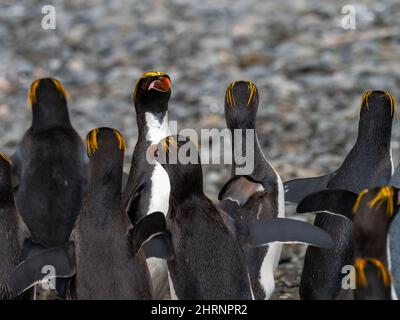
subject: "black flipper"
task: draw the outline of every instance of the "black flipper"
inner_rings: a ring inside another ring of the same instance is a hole
[[[358,194],[349,191],[343,190],[328,189],[308,195],[301,201],[297,207],[297,212],[300,213],[319,212],[323,212],[336,215],[340,215],[349,220],[352,221],[353,219],[352,209],[358,198]]]
[[[239,224],[238,229],[240,233],[240,240],[250,246],[257,247],[265,245],[272,242],[295,243],[302,243],[321,248],[331,248],[334,244],[330,235],[321,229],[315,226],[305,222],[292,219],[282,218],[274,218],[270,219],[262,219],[247,223]]]
[[[25,259],[34,255],[38,253],[49,249],[49,248],[40,244],[33,242],[31,238],[26,238],[24,242],[23,252],[22,255],[23,259]]]
[[[167,260],[173,259],[174,253],[170,236],[169,231],[168,233],[164,233],[156,236],[151,239],[145,243],[142,248],[147,259],[148,258],[159,258]]]
[[[168,233],[165,217],[162,212],[154,212],[140,219],[138,223],[130,230],[130,238],[132,243],[134,254],[136,255],[142,247],[144,243],[148,241],[154,237],[161,234]]]
[[[68,244],[42,251],[28,258],[16,267],[10,277],[8,284],[13,297],[16,297],[20,295],[25,291],[35,285],[41,282],[44,278],[48,279],[55,278],[70,278],[74,276],[76,272],[76,266],[74,246],[73,242],[66,243]],[[50,275],[43,272],[43,266],[50,266],[54,267],[55,275]]]
[[[285,202],[299,203],[303,198],[312,193],[326,189],[329,181],[333,174],[329,174],[323,176],[310,178],[296,179],[288,181],[284,183],[285,195]]]
[[[263,192],[271,186],[267,181],[258,181],[250,176],[244,176],[236,175],[229,180],[222,188],[218,196],[218,200],[222,201],[225,200],[229,200],[237,202],[240,205],[244,205],[249,199],[253,195],[257,192]]]

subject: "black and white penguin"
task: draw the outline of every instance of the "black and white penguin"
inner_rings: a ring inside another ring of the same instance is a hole
[[[165,218],[163,214],[158,212],[144,217],[133,227],[126,212],[122,199],[121,185],[125,143],[123,137],[117,130],[109,128],[97,128],[87,134],[87,147],[89,159],[88,183],[81,211],[69,243],[40,253],[29,258],[17,267],[10,279],[12,293],[17,294],[43,279],[43,275],[39,272],[42,266],[48,264],[53,265],[56,273],[51,277],[72,278],[70,289],[70,299],[152,299],[151,280],[142,247],[143,243],[166,230]]]
[[[391,152],[391,134],[395,103],[394,99],[389,93],[381,91],[372,91],[364,93],[361,100],[360,116],[357,141],[339,169],[333,173],[320,177],[308,179],[297,179],[285,183],[285,201],[297,203],[308,194],[325,189],[342,189],[353,192],[358,193],[367,188],[388,184],[393,171]],[[307,249],[300,287],[300,295],[302,299],[334,299],[340,288],[341,269],[343,265],[349,265],[352,261],[351,223],[331,215],[316,215],[314,224],[328,232],[334,239],[335,247],[330,250],[321,250],[311,247]]]
[[[354,281],[355,287],[351,288],[348,283],[342,284],[348,278],[342,273],[341,289],[337,299],[373,300],[381,299],[388,300],[397,298],[391,275],[391,262],[389,234],[389,229],[392,222],[399,210],[399,189],[388,186],[374,188],[370,190],[364,190],[358,195],[352,192],[344,190],[326,190],[311,194],[303,199],[298,206],[298,211],[302,213],[307,212],[317,212],[317,214],[333,215],[339,219],[352,221],[353,261],[356,278],[349,281]]]
[[[242,248],[242,244],[255,247],[262,246],[275,241],[288,242],[299,241],[322,247],[328,247],[332,245],[330,237],[320,229],[304,222],[281,218],[246,221],[235,220],[224,211],[215,206],[206,196],[203,191],[202,170],[198,151],[195,145],[189,138],[179,137],[169,137],[162,140],[154,151],[154,156],[167,172],[171,183],[171,190],[167,223],[168,231],[170,232],[174,258],[168,261],[171,293],[173,299],[205,299],[209,300],[228,299],[254,299],[246,261]],[[260,182],[254,182],[260,191],[253,194],[243,201],[251,207],[263,200],[265,193]],[[226,187],[225,193],[233,197],[243,197],[238,195],[236,181]],[[240,179],[245,179],[253,184],[251,177],[240,177],[237,183],[244,184]]]
[[[37,80],[32,83],[29,93],[29,100],[32,110],[32,124],[23,137],[21,142],[12,158],[17,179],[17,184],[15,194],[16,205],[31,233],[34,241],[48,247],[60,245],[68,241],[70,234],[80,210],[83,196],[86,174],[86,157],[83,143],[71,124],[67,107],[67,92],[57,79],[47,78]]]
[[[236,186],[241,189],[249,185],[246,179],[236,180],[240,175],[240,170],[248,166],[254,168],[247,175],[257,181],[262,181],[268,192],[261,207],[254,207],[254,211],[243,207],[243,203],[221,192],[219,198],[222,208],[229,213],[236,219],[240,218],[249,221],[261,218],[267,218],[284,217],[284,190],[282,181],[279,175],[267,160],[260,147],[256,131],[256,117],[259,101],[259,94],[256,86],[251,81],[235,81],[228,86],[225,97],[225,117],[228,128],[231,132],[233,161],[232,168],[232,178],[222,190],[233,181],[237,181]],[[282,243],[275,243],[259,248],[244,248],[254,294],[256,299],[269,299],[275,289],[274,272],[278,265],[282,248]],[[257,191],[249,189],[248,197]],[[244,185],[239,185],[240,180]]]
[[[146,160],[146,155],[148,147],[152,144],[156,144],[162,139],[170,135],[171,133],[168,120],[168,104],[171,94],[171,79],[167,74],[157,71],[157,72],[145,72],[137,81],[134,89],[133,98],[137,118],[138,134],[138,140],[135,147],[132,158],[131,166],[126,186],[123,193],[123,199],[129,215],[133,223],[136,223],[139,219],[148,214],[158,211],[167,214],[168,209],[170,186],[168,176],[159,163],[151,164]],[[153,282],[155,296],[160,299],[165,297],[169,294],[168,283],[167,267],[165,261],[154,258],[150,258],[148,262]]]

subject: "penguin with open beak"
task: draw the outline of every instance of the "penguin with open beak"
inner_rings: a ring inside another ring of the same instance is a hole
[[[391,273],[392,263],[391,263],[389,230],[392,222],[399,211],[399,189],[389,186],[384,186],[364,190],[359,194],[344,190],[326,190],[314,193],[304,198],[298,206],[297,211],[301,213],[314,212],[318,215],[333,215],[337,218],[352,222],[352,234],[353,250],[352,263],[356,272],[348,274],[342,273],[341,288],[336,299],[377,300],[383,300],[398,299],[394,287],[395,283],[392,278]]]
[[[216,206],[203,192],[203,181],[201,164],[197,146],[188,138],[171,136],[162,140],[158,145],[150,147],[149,154],[153,154],[153,158],[161,164],[169,176],[171,188],[167,218],[167,228],[171,236],[170,240],[173,253],[168,261],[171,293],[173,299],[205,299],[209,300],[228,299],[254,299],[246,261],[242,246],[260,247],[273,242],[300,242],[327,248],[332,246],[332,239],[322,230],[307,223],[295,220],[280,218],[245,221],[236,220],[224,211]],[[254,206],[253,202],[260,204],[262,190],[248,199],[249,206]],[[235,191],[228,187],[227,194]],[[163,257],[169,256],[165,253]]]
[[[168,209],[170,187],[168,176],[159,163],[150,164],[146,159],[146,154],[148,147],[152,144],[156,144],[162,139],[171,134],[168,121],[168,105],[171,94],[171,78],[165,73],[157,71],[144,73],[137,81],[134,89],[133,98],[137,118],[138,134],[138,140],[134,149],[130,170],[126,186],[123,193],[123,199],[132,223],[136,223],[141,218],[153,212],[161,212],[167,215]],[[169,295],[167,268],[165,261],[155,258],[149,258],[148,263],[153,282],[154,292],[156,298],[162,299]]]
[[[391,152],[391,140],[392,122],[395,109],[395,100],[388,92],[378,91],[370,91],[363,94],[361,101],[359,125],[357,141],[339,169],[332,173],[321,177],[306,179],[297,179],[285,183],[285,201],[298,203],[308,194],[326,189],[344,189],[358,194],[365,189],[370,189],[376,186],[388,184],[393,171]],[[328,232],[334,239],[335,247],[330,250],[321,251],[317,248],[307,248],[300,287],[300,298],[305,299],[334,299],[340,290],[342,265],[348,265],[352,263],[352,224],[333,215],[317,215],[314,224]]]
[[[266,218],[284,217],[284,190],[281,178],[265,157],[259,143],[256,131],[256,118],[259,101],[259,95],[256,85],[249,81],[235,81],[228,86],[225,97],[225,117],[227,125],[231,132],[233,161],[232,168],[232,177],[223,187],[218,197],[221,202],[221,207],[234,218],[249,221]],[[253,291],[256,299],[269,299],[275,288],[274,273],[279,263],[282,247],[282,243],[274,243],[258,248],[244,247],[248,267]],[[262,200],[254,202],[252,207],[244,204],[251,196],[261,190],[264,192]],[[246,175],[240,175],[240,169],[247,164],[238,162],[238,158],[251,162],[253,169]],[[240,145],[240,151],[236,150]]]

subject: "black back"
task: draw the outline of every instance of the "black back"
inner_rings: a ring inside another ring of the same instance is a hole
[[[390,146],[392,122],[394,111],[394,102],[390,94],[380,91],[366,92],[362,97],[357,141],[339,169],[332,175],[327,187],[331,189],[342,189],[358,193],[364,189],[388,183],[392,172],[392,166],[390,152]],[[316,216],[314,224],[328,232],[336,244],[335,248],[324,250],[312,247],[307,249],[300,287],[300,296],[304,299],[334,299],[340,290],[342,265],[348,265],[352,263],[352,227],[351,222],[328,214],[322,214]]]
[[[109,128],[100,128],[91,131],[87,137],[88,153],[90,158],[87,189],[80,215],[72,235],[72,239],[75,243],[76,253],[76,265],[77,273],[72,288],[72,297],[76,299],[151,299],[150,279],[144,255],[141,251],[135,256],[129,233],[132,226],[123,204],[121,192],[121,186],[122,172],[125,143],[119,132]]]
[[[174,289],[179,299],[251,299],[251,293],[244,255],[236,235],[234,224],[230,217],[218,209],[203,193],[201,164],[198,155],[196,156],[197,162],[170,164],[171,155],[174,150],[184,150],[183,153],[197,152],[197,148],[187,139],[169,137],[160,143],[158,159],[168,173],[171,183],[170,207],[167,217],[167,224],[171,234],[174,253],[174,259],[167,262]]]
[[[30,230],[34,241],[47,246],[56,246],[68,241],[72,229],[79,212],[81,206],[86,175],[84,146],[80,138],[70,123],[67,107],[66,92],[58,80],[52,79],[42,79],[34,82],[31,87],[30,98],[32,109],[32,125],[25,134],[13,158],[16,168],[19,184],[16,193],[16,204],[23,218]]]
[[[247,174],[258,181],[268,181],[271,187],[263,202],[264,204],[262,212],[258,212],[260,207],[257,205],[250,208],[242,208],[237,204],[228,200],[221,202],[221,207],[235,219],[243,219],[249,221],[259,218],[267,218],[277,217],[279,209],[278,195],[279,191],[278,179],[278,175],[266,159],[259,144],[256,132],[256,119],[259,101],[259,96],[257,88],[252,82],[246,81],[237,81],[230,84],[226,90],[225,101],[225,117],[227,125],[231,132],[232,138],[232,146],[233,164],[231,168],[233,177],[236,173],[236,169],[241,166],[235,159],[234,147],[241,144],[242,148],[240,156],[245,157],[249,160],[254,156],[254,170]],[[264,299],[266,296],[259,282],[261,266],[269,248],[269,245],[258,248],[254,248],[244,247],[246,258],[253,290],[256,299]],[[254,142],[249,146],[246,140],[246,136],[251,130],[254,135]],[[246,148],[250,147],[250,153],[246,153]],[[243,141],[237,141],[238,138]]]

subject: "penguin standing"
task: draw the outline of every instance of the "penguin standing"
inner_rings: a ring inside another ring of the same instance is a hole
[[[67,107],[66,92],[59,80],[48,78],[34,81],[30,87],[29,98],[32,109],[32,125],[25,134],[12,159],[14,165],[17,182],[15,197],[17,208],[28,227],[35,242],[50,247],[60,245],[68,241],[72,229],[79,213],[83,196],[86,173],[84,146],[79,136],[73,128],[70,121]]]
[[[168,209],[170,186],[168,176],[159,163],[151,164],[146,160],[146,155],[148,147],[152,144],[156,144],[162,139],[171,134],[168,121],[168,104],[171,94],[171,81],[169,76],[162,72],[146,72],[137,81],[134,91],[133,98],[137,117],[138,133],[138,140],[133,153],[130,171],[125,189],[123,193],[123,199],[132,223],[136,223],[139,219],[148,214],[157,211],[167,214]],[[164,298],[168,293],[168,283],[167,266],[165,260],[161,260],[156,258],[149,258],[148,263],[153,282],[154,291],[156,298]]]
[[[43,265],[49,264],[54,266],[55,273],[52,277],[72,278],[69,297],[73,299],[105,299],[112,300],[127,299],[131,300],[152,298],[151,280],[142,247],[144,243],[156,235],[162,234],[166,229],[165,218],[163,214],[158,212],[147,216],[142,219],[133,227],[123,205],[121,187],[125,143],[123,138],[117,130],[109,128],[97,128],[87,134],[87,147],[89,159],[88,183],[81,211],[69,243],[37,254],[26,260],[17,267],[10,278],[11,292],[17,294],[44,278],[40,271]]]
[[[343,190],[326,190],[311,194],[302,200],[298,207],[298,212],[314,212],[333,215],[344,220],[352,221],[353,241],[353,262],[356,277],[349,282],[355,281],[355,288],[351,288],[343,272],[342,288],[337,299],[378,300],[398,299],[390,273],[393,265],[390,261],[391,257],[389,253],[389,229],[392,222],[399,210],[399,189],[387,185],[369,190],[364,190],[358,195],[352,192]]]
[[[167,216],[167,226],[170,233],[173,252],[173,259],[168,260],[168,269],[170,276],[170,286],[172,298],[177,299],[204,299],[208,300],[229,299],[250,299],[254,298],[251,287],[245,256],[242,249],[242,244],[257,247],[276,241],[300,241],[323,247],[328,247],[332,245],[330,237],[323,231],[309,224],[299,221],[281,218],[250,221],[236,221],[224,211],[216,207],[204,194],[202,172],[198,150],[189,138],[179,137],[169,137],[162,140],[154,151],[154,156],[167,172],[171,183],[169,210]],[[262,185],[255,187],[260,190],[244,202],[257,202],[259,198],[263,196]],[[235,185],[227,187],[226,194],[235,193]]]
[[[12,187],[11,176],[11,162],[6,155],[0,152],[0,262],[0,300],[8,299],[12,298],[11,293],[9,290],[8,279],[14,268],[23,260],[24,245],[30,236],[29,232],[17,211],[15,205]]]
[[[357,141],[339,169],[333,173],[321,177],[308,179],[298,179],[285,183],[285,199],[290,202],[297,203],[309,193],[325,189],[342,189],[356,193],[360,193],[364,189],[387,184],[392,174],[393,170],[391,155],[391,134],[395,103],[393,98],[389,93],[380,91],[372,91],[364,93],[361,100],[360,116]],[[307,249],[300,287],[300,298],[305,299],[334,299],[340,290],[342,266],[352,264],[352,227],[350,222],[330,214],[321,214],[316,216],[314,224],[326,231],[333,237],[335,244],[334,248],[322,251],[317,248],[311,247]]]
[[[252,220],[262,218],[284,217],[284,190],[282,181],[279,175],[269,163],[261,150],[255,128],[256,116],[259,102],[258,89],[251,81],[235,81],[228,86],[225,97],[225,118],[232,137],[233,162],[231,170],[233,178],[228,182],[224,188],[232,182],[237,180],[238,170],[251,162],[255,169],[247,175],[254,179],[268,184],[268,194],[264,201],[261,209],[257,208],[252,211],[248,211],[234,199],[228,199],[221,191],[219,198],[222,208],[229,213],[234,213],[234,219]],[[279,263],[282,247],[281,243],[275,243],[259,248],[244,248],[254,294],[256,299],[269,299],[275,289],[274,272]],[[239,181],[236,182],[238,188],[246,188],[248,181],[241,179],[243,185],[239,185]],[[250,143],[246,140],[249,134],[253,135]],[[238,159],[246,159],[246,163],[240,164]],[[236,150],[239,144],[242,150]]]

